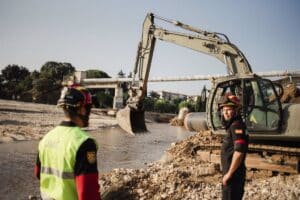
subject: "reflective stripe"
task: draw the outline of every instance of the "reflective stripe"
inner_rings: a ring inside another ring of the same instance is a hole
[[[41,196],[42,200],[55,200],[55,199],[50,197],[46,194],[42,192],[41,191]]]
[[[41,173],[54,175],[60,178],[65,179],[73,179],[74,177],[74,173],[72,172],[62,172],[56,169],[55,169],[48,167],[43,167],[42,165],[41,169]]]
[[[234,142],[238,144],[247,144],[245,140],[241,139],[236,140]]]

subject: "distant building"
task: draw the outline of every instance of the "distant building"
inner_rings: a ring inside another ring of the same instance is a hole
[[[164,90],[160,91],[157,91],[158,95],[159,93],[160,99],[162,99],[170,101],[176,99],[186,99],[190,96],[184,94],[176,93],[167,91],[163,91]]]

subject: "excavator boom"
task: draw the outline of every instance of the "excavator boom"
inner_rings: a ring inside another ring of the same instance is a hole
[[[117,113],[117,120],[119,124],[125,131],[133,134],[138,132],[142,132],[146,131],[143,106],[143,101],[147,93],[147,86],[156,39],[176,44],[214,57],[226,65],[227,69],[229,75],[251,74],[252,70],[250,65],[241,51],[233,44],[229,40],[225,34],[205,31],[185,24],[178,21],[169,20],[155,15],[152,13],[148,13],[143,24],[142,38],[139,44],[133,74],[133,78],[129,92],[129,98],[126,107]],[[191,33],[170,31],[157,26],[154,22],[155,17],[156,18],[172,24]]]

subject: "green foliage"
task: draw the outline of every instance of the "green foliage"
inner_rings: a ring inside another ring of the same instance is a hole
[[[40,78],[38,79],[33,81],[33,87],[32,92],[33,100],[34,102],[52,104],[56,104],[58,99],[59,99],[61,85],[56,83],[57,82],[53,82],[53,80],[48,78]]]
[[[25,79],[30,73],[27,68],[23,67],[24,66],[12,65],[8,65],[7,67],[2,70],[2,75],[4,79],[4,80],[11,81],[16,83]]]
[[[195,112],[205,112],[206,108],[206,98],[203,100],[202,98],[198,97],[195,103]]]
[[[188,108],[190,112],[194,112],[195,110],[195,103],[194,102],[185,100],[185,101],[180,102],[178,106],[178,108],[179,110],[184,107],[187,107]]]
[[[107,92],[103,91],[100,91],[96,93],[97,98],[99,105],[100,108],[109,108],[113,107],[113,95]]]
[[[159,99],[160,97],[160,95],[156,92],[154,91],[150,91],[150,92],[149,96],[154,99]]]
[[[110,78],[110,77],[107,73],[100,70],[87,70],[86,73],[87,78]]]
[[[61,82],[63,79],[63,77],[72,74],[75,70],[75,68],[69,63],[64,63],[49,61],[50,62],[46,62],[41,68],[40,74],[40,78],[51,79],[54,81],[56,81]]]
[[[154,99],[150,97],[146,97],[144,101],[144,109],[147,111],[154,111],[154,107],[155,101]]]
[[[207,97],[206,98],[207,90],[205,85],[204,85],[201,92],[201,95],[197,97],[197,99],[195,105],[195,111],[198,112],[204,112],[206,111],[206,107]]]
[[[174,104],[168,101],[161,99],[154,101],[154,110],[155,112],[166,113],[174,113],[176,112],[176,108]]]
[[[11,99],[15,99],[19,98],[22,94],[24,92],[27,90],[31,89],[31,84],[30,73],[27,68],[23,67],[24,66],[12,65],[8,65],[8,66],[4,68],[1,72],[2,73],[1,78],[1,86],[0,90],[1,96],[2,98]]]
[[[64,76],[67,76],[71,74],[75,71],[75,68],[69,63],[62,63],[50,61],[44,64],[41,69],[40,73],[39,73],[35,71],[32,73],[32,77],[34,77],[32,93],[33,99],[36,102],[41,103],[56,104],[58,99],[59,99],[60,93],[61,83],[63,79]]]

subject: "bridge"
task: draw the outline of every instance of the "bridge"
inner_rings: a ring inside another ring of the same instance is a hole
[[[123,107],[123,90],[120,85],[125,82],[132,82],[133,78],[86,78],[86,73],[83,71],[76,71],[73,76],[68,78],[68,80],[64,81],[65,83],[68,82],[74,83],[75,82],[84,86],[87,88],[111,88],[115,89],[115,93],[113,105],[113,109],[118,109]],[[270,72],[260,72],[256,74],[262,77],[281,77],[280,79],[273,81],[285,85],[292,82],[300,86],[300,71],[272,71]],[[162,82],[183,81],[194,81],[209,80],[220,77],[224,77],[224,75],[196,75],[192,76],[170,77],[160,77],[150,78],[147,82]]]

